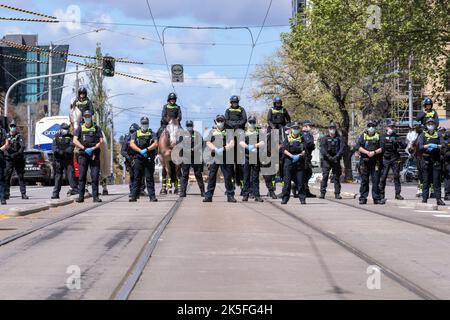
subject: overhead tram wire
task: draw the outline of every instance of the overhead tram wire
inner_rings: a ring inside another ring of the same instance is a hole
[[[266,14],[264,18],[263,23],[260,29],[256,39],[252,47],[249,59],[248,65],[246,71],[244,80],[240,89],[240,94],[241,96],[247,79],[250,68],[250,64],[251,64],[254,52],[254,50],[263,30],[266,23],[266,21],[270,12],[271,7],[273,2],[273,0],[270,0],[270,1]]]

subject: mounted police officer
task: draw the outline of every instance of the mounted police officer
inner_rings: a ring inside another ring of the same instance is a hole
[[[177,103],[177,95],[174,93],[170,93],[167,99],[167,103],[163,107],[161,119],[161,126],[157,133],[158,140],[161,134],[169,123],[171,119],[177,119],[180,124],[181,124],[182,116],[182,112],[181,108]]]
[[[93,114],[90,110],[86,110],[83,114],[83,122],[79,128],[76,131],[73,139],[74,145],[80,149],[78,160],[79,166],[79,188],[78,186],[79,196],[76,202],[80,203],[84,202],[85,189],[88,169],[90,169],[92,182],[92,193],[94,202],[102,202],[99,196],[100,160],[100,146],[103,142],[103,134],[101,128],[93,122],[92,118]]]
[[[430,118],[426,120],[426,130],[419,136],[418,145],[419,152],[422,152],[422,177],[423,181],[422,202],[425,203],[428,201],[431,182],[433,184],[436,201],[438,205],[445,205],[441,198],[441,150],[444,146],[444,141],[442,136],[438,131],[436,122],[434,118]]]
[[[382,152],[380,135],[376,130],[377,123],[370,119],[367,124],[367,130],[359,139],[357,146],[361,156],[360,161],[360,170],[361,180],[359,204],[367,204],[367,199],[369,192],[370,179],[372,182],[372,197],[375,204],[385,204],[385,200],[381,198],[379,187],[379,180],[382,157]]]
[[[313,167],[312,162],[312,153],[315,149],[314,138],[311,132],[311,128],[313,124],[310,120],[306,120],[303,124],[302,135],[303,138],[307,147],[306,152],[306,166],[304,176],[304,183],[305,193],[307,198],[316,198],[316,195],[311,193],[309,187],[309,183],[308,183],[311,178],[313,174],[312,167]]]
[[[381,198],[385,199],[385,193],[386,181],[390,170],[392,169],[394,179],[395,191],[395,199],[400,200],[405,200],[401,195],[401,184],[400,180],[401,162],[399,150],[408,147],[404,140],[400,139],[397,134],[395,128],[395,122],[389,120],[386,130],[386,134],[381,136],[381,141],[380,145],[382,149],[383,153],[382,164],[382,170],[379,189],[380,189]]]
[[[0,202],[3,206],[7,204],[5,197],[5,190],[6,184],[5,169],[6,165],[5,158],[5,153],[8,148],[9,148],[10,144],[9,140],[8,140],[6,131],[3,128],[1,124],[0,125]]]
[[[282,195],[282,200],[281,204],[287,204],[290,198],[291,188],[291,183],[294,181],[301,204],[306,204],[306,197],[304,179],[306,164],[306,160],[308,145],[309,141],[305,140],[300,130],[300,126],[296,121],[290,126],[291,132],[286,138],[283,143],[283,147],[282,148],[284,156],[284,183]]]
[[[226,155],[228,151],[234,147],[234,135],[231,137],[228,136],[228,132],[225,128],[225,116],[221,115],[217,115],[215,120],[216,128],[213,128],[206,139],[206,145],[212,152],[212,156],[214,157],[209,165],[209,170],[207,190],[203,202],[211,202],[215,191],[218,170],[220,168],[224,177],[227,199],[228,202],[235,203],[238,201],[234,198],[235,192],[235,188],[232,180],[233,166],[233,162],[227,163]]]
[[[25,148],[25,143],[22,135],[18,133],[16,124],[12,121],[9,127],[10,127],[10,131],[8,135],[8,139],[10,143],[10,145],[6,153],[6,178],[5,197],[6,201],[10,196],[10,184],[13,171],[14,169],[16,171],[19,182],[22,199],[28,199],[28,196],[26,194],[26,187],[24,179],[25,165],[25,158],[24,154]]]
[[[136,152],[134,160],[134,178],[132,192],[129,202],[136,202],[141,189],[141,185],[142,181],[141,177],[145,175],[148,194],[150,202],[156,202],[158,201],[155,194],[155,187],[154,178],[155,166],[156,150],[158,147],[158,141],[153,132],[149,127],[149,119],[146,117],[142,117],[140,122],[141,128],[133,134],[132,134],[130,142],[130,147]]]
[[[51,199],[59,199],[59,195],[61,190],[64,170],[65,172],[71,188],[71,192],[78,193],[78,186],[76,182],[74,167],[74,152],[73,135],[69,132],[70,127],[67,123],[63,123],[55,137],[52,144],[52,149],[54,156],[54,166],[55,170],[54,179],[55,183]]]
[[[433,108],[433,102],[431,98],[428,97],[424,99],[422,103],[423,107],[424,110],[417,115],[416,120],[416,121],[420,122],[424,127],[426,124],[427,119],[432,118],[434,119],[437,128],[438,126],[439,128],[439,117],[437,113]]]
[[[124,137],[121,147],[121,154],[123,158],[124,156],[126,169],[127,170],[130,176],[129,189],[130,193],[130,197],[131,197],[133,181],[134,181],[134,157],[136,153],[130,146],[131,136],[140,129],[139,125],[135,123],[134,123],[130,126],[129,130],[129,134],[128,132]],[[143,187],[145,187],[145,183],[144,182]]]
[[[334,123],[330,123],[328,130],[328,134],[322,138],[320,146],[320,151],[322,158],[322,163],[321,165],[323,174],[320,189],[320,198],[324,199],[325,197],[329,177],[331,170],[333,174],[334,190],[336,199],[343,199],[340,195],[341,189],[340,179],[342,172],[341,164],[341,160],[343,156],[344,150],[344,144],[341,137],[337,131],[337,125]]]
[[[256,202],[263,202],[263,201],[260,195],[259,180],[259,176],[261,169],[261,165],[260,156],[258,151],[265,146],[264,140],[261,140],[260,131],[256,126],[257,121],[255,116],[250,116],[248,119],[248,126],[245,135],[245,141],[241,141],[240,144],[245,150],[244,178],[243,197],[243,201],[248,201],[250,193],[254,196]]]
[[[247,115],[245,109],[239,105],[240,100],[237,95],[233,95],[230,99],[230,107],[226,110],[225,115],[225,129],[241,130],[245,132],[245,128],[247,121]],[[234,141],[235,145],[234,155],[235,155],[232,175],[234,179],[235,185],[240,185],[242,192],[243,188],[243,165],[238,163],[238,148],[237,137]]]
[[[270,138],[271,140],[271,130],[279,130],[279,143],[281,144],[284,140],[285,135],[284,130],[285,126],[290,122],[291,122],[291,118],[287,110],[283,106],[283,102],[281,98],[277,96],[273,100],[273,107],[269,109],[267,116],[268,130],[268,139],[267,143],[269,148],[271,145]],[[276,174],[273,175],[263,176],[269,193],[268,195],[273,199],[278,199],[275,193],[276,187]],[[279,160],[279,175],[282,180],[283,174],[282,152],[280,149]]]
[[[194,125],[193,121],[189,120],[186,123],[186,132],[184,130],[180,140],[183,145],[183,150],[187,150],[191,150],[189,154],[184,154],[184,151],[183,152],[183,162],[181,168],[182,172],[180,197],[186,197],[186,193],[189,176],[190,169],[193,168],[195,177],[200,190],[201,196],[204,197],[205,195],[205,186],[202,173],[203,171],[202,155],[203,149],[203,137],[199,132],[194,130]]]
[[[80,87],[77,93],[77,97],[73,103],[72,102],[71,109],[72,109],[77,106],[79,110],[80,110],[82,115],[84,115],[84,112],[88,110],[90,111],[92,115],[94,114],[94,110],[93,105],[90,99],[88,98],[87,93],[87,89],[84,87]]]

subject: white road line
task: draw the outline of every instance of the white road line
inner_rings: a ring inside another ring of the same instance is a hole
[[[450,218],[450,215],[434,215],[435,217],[446,218]]]
[[[436,210],[431,211],[421,210],[415,210],[416,212],[425,213],[436,213]]]

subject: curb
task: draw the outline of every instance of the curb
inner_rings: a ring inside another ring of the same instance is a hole
[[[42,211],[44,211],[50,209],[50,205],[46,204],[47,205],[41,205],[33,206],[26,208],[10,208],[9,211],[8,216],[24,216]]]
[[[349,197],[354,199],[356,198],[358,194],[357,193],[345,192],[340,192],[341,196],[344,196]],[[320,191],[320,187],[314,185],[309,187],[312,188],[316,190]],[[334,194],[334,189],[327,189],[327,193]]]
[[[55,200],[47,201],[46,203],[52,208],[63,206],[70,204],[71,204],[76,200],[72,199],[65,199],[61,200]]]

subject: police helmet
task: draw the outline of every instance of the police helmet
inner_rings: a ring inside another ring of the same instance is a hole
[[[174,93],[170,93],[168,96],[167,101],[174,100],[176,101],[177,99],[177,95]]]
[[[186,127],[193,127],[194,125],[193,121],[191,120],[187,120],[186,123]]]
[[[143,116],[140,120],[141,125],[145,125],[149,124],[149,118],[144,116],[144,118]]]
[[[300,128],[300,124],[297,122],[291,122],[289,125],[289,129],[298,129]]]
[[[65,123],[62,123],[60,127],[62,130],[69,130],[70,127],[69,124]]]
[[[278,103],[282,104],[283,102],[281,98],[281,97],[278,96],[274,98],[273,101],[274,106]]]
[[[230,97],[230,103],[239,103],[240,100],[238,96],[236,95],[234,95]]]
[[[313,126],[313,125],[312,121],[308,120],[305,120],[303,123],[304,126]]]
[[[85,110],[83,114],[83,117],[88,117],[86,116],[92,117],[92,113],[91,110]]]
[[[427,97],[423,100],[423,105],[424,107],[428,105],[431,105],[431,107],[433,106],[433,102],[431,98]]]
[[[132,133],[135,132],[139,130],[139,125],[135,123],[134,123],[130,126],[129,130],[131,134]]]
[[[78,98],[81,94],[85,94],[87,97],[87,89],[84,87],[80,87],[78,90]]]
[[[395,121],[391,120],[389,120],[386,125],[388,127],[395,127],[396,125]]]

